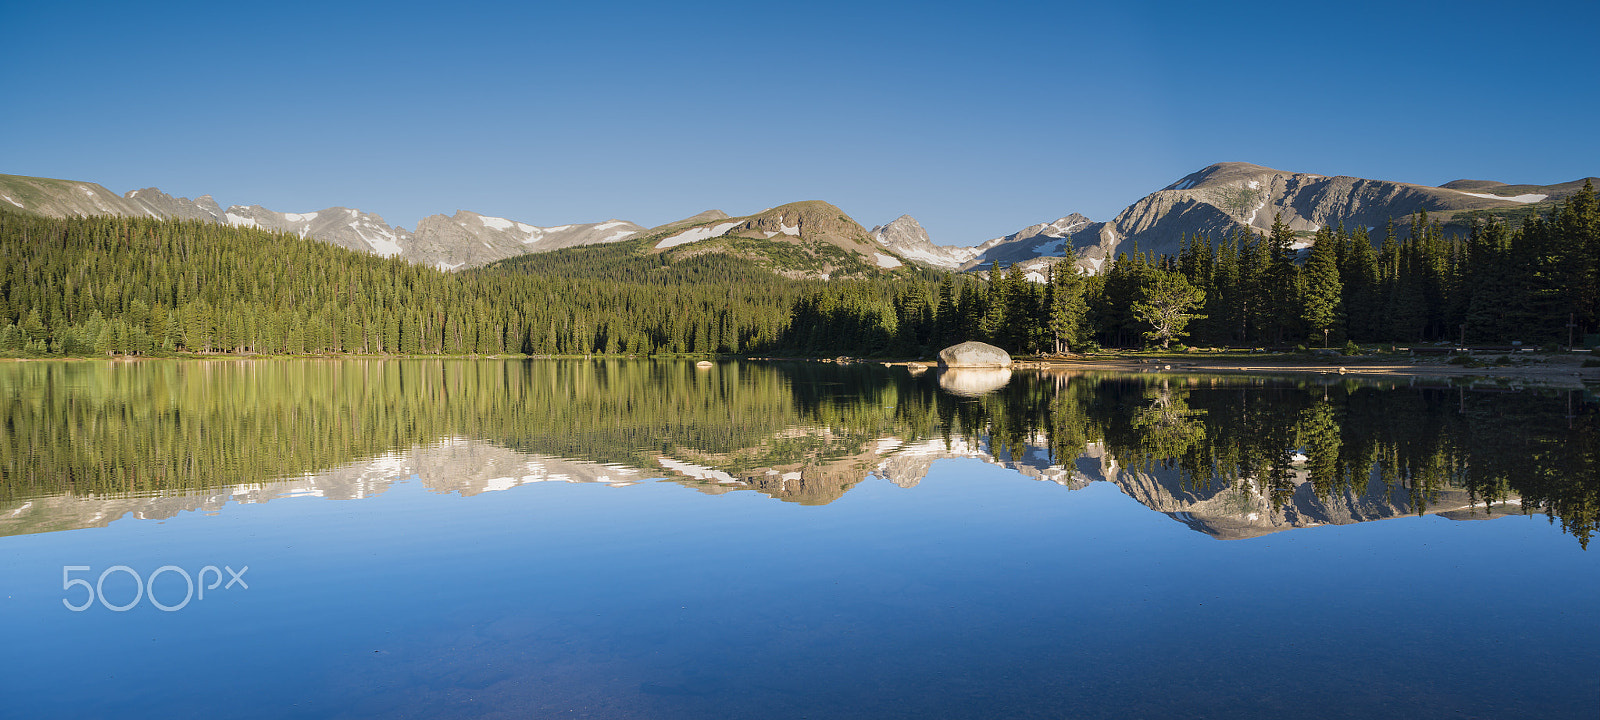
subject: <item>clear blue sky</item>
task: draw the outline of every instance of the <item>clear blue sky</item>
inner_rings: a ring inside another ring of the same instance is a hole
[[[1212,162],[1238,160],[1289,170],[1436,184],[1463,177],[1544,184],[1600,174],[1597,3],[1407,3],[1332,3],[803,3],[583,2],[456,5],[445,3],[1,3],[0,173],[88,180],[121,192],[142,187],[289,212],[355,206],[410,228],[422,216],[464,209],[545,225],[619,218],[653,226],[714,207],[736,215],[795,200],[830,200],[868,227],[911,213],[942,244],[970,244],[1074,212],[1105,220],[1140,197]]]

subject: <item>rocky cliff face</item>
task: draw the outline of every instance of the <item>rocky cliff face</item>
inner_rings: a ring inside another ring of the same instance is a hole
[[[1208,233],[1215,237],[1240,229],[1266,233],[1278,216],[1294,231],[1309,233],[1330,225],[1343,224],[1347,227],[1381,227],[1393,219],[1402,219],[1422,210],[1436,212],[1517,206],[1519,201],[1443,188],[1350,177],[1285,172],[1245,163],[1218,163],[1191,174],[1127,207],[1111,223],[1120,243],[1138,241],[1141,251],[1176,254],[1184,234]]]

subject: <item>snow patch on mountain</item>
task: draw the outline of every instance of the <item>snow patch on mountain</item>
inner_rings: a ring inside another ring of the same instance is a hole
[[[1547,194],[1527,194],[1516,196],[1502,196],[1484,193],[1479,193],[1460,191],[1456,191],[1462,194],[1475,197],[1496,200],[1500,200],[1523,204],[1530,204],[1543,201],[1549,197]]]
[[[959,266],[960,262],[952,262],[950,258],[927,250],[919,249],[906,249],[897,251],[906,258],[915,261],[919,261],[932,266],[950,269]],[[970,250],[967,248],[958,248],[958,250]]]
[[[891,256],[880,253],[875,253],[875,259],[878,266],[884,268],[893,268],[900,267],[903,263]]]
[[[368,221],[366,229],[373,232],[376,237],[370,237],[364,232],[361,221],[353,221],[349,225],[361,240],[365,241],[372,248],[374,253],[384,257],[392,257],[401,254],[404,250],[395,234],[388,229],[376,226]]]
[[[921,265],[946,270],[956,270],[979,253],[976,248],[943,246],[933,244],[927,233],[913,217],[904,215],[890,223],[873,228],[868,234],[874,241],[902,258]]]
[[[0,195],[0,198],[3,198],[7,201],[19,208],[25,208],[25,206],[20,202],[8,196]]]
[[[1269,199],[1264,198],[1256,207],[1252,209],[1248,217],[1244,222],[1245,225],[1253,226],[1258,213],[1268,204]],[[1251,181],[1250,186],[1254,189],[1259,187],[1259,183],[1255,181]]]
[[[1059,239],[1054,241],[1037,245],[1035,246],[1034,251],[1042,255],[1058,255],[1063,252],[1066,241],[1065,239]]]
[[[514,223],[510,220],[502,218],[486,216],[480,216],[479,219],[484,226],[503,231],[511,229]]]
[[[1077,256],[1077,247],[1085,243],[1074,240],[1074,235],[1094,223],[1083,215],[1075,213],[1050,222],[1030,225],[1010,235],[991,239],[975,247],[973,256],[963,264],[962,269],[975,269],[991,266],[997,262],[1003,267],[1008,267],[1016,263],[1042,257],[1064,258]],[[1092,232],[1083,236],[1080,240],[1091,242],[1096,238],[1089,237]]]
[[[664,239],[655,245],[655,249],[665,249],[722,235],[732,228],[740,224],[739,221],[721,223],[711,226],[702,226],[689,229]]]

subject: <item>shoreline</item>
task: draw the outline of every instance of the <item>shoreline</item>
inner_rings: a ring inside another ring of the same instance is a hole
[[[1337,358],[1340,362],[1313,362],[1286,358],[1280,363],[1258,356],[1228,358],[1224,355],[1026,357],[1013,358],[1012,369],[1100,371],[1145,373],[1298,374],[1356,376],[1379,378],[1439,377],[1555,381],[1567,381],[1575,385],[1600,382],[1600,367],[1581,367],[1591,355],[1557,353],[1527,357],[1527,364],[1504,366],[1495,365],[1471,367],[1427,359],[1389,356]],[[790,362],[865,363],[913,368],[937,369],[936,360],[883,360],[854,357],[804,357],[675,355],[671,356],[577,355],[568,356],[492,355],[196,355],[88,357],[0,357],[0,362],[106,362],[131,363],[171,361],[221,362],[292,360],[504,360],[583,359]]]
[[[1418,377],[1481,378],[1536,380],[1547,382],[1566,381],[1578,385],[1588,382],[1600,382],[1600,367],[1581,368],[1585,356],[1540,356],[1527,365],[1470,367],[1430,361],[1389,357],[1373,358],[1364,362],[1362,357],[1342,358],[1346,362],[1314,363],[1288,360],[1278,363],[1255,358],[1197,357],[1193,356],[1140,358],[1031,358],[1014,361],[1015,368],[1062,369],[1138,372],[1257,374],[1301,374],[1404,378]]]

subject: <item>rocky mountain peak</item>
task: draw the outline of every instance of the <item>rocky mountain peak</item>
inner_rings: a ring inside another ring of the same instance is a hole
[[[868,233],[873,241],[898,255],[918,264],[943,270],[957,270],[979,252],[974,248],[935,245],[924,228],[911,215],[903,215],[887,224],[875,227]]]
[[[783,205],[749,216],[725,233],[729,235],[784,239],[779,236],[817,240],[858,252],[871,249],[867,231],[837,207],[824,201],[802,201]]]
[[[868,275],[895,270],[903,265],[902,259],[873,243],[865,229],[836,206],[823,201],[802,201],[770,208],[747,216],[722,219],[713,217],[695,224],[674,224],[650,231],[643,236],[651,252],[667,252],[679,257],[715,252],[750,258],[785,276],[829,279],[834,277]]]
[[[1239,162],[1223,162],[1213,164],[1181,178],[1176,182],[1162,189],[1163,191],[1186,190],[1246,183],[1252,180],[1260,181],[1265,176],[1282,175],[1286,176],[1292,174],[1249,163]]]
[[[893,248],[897,245],[917,246],[923,244],[932,244],[927,232],[911,215],[903,215],[885,225],[876,226],[869,231],[870,236],[878,243],[887,247]]]

